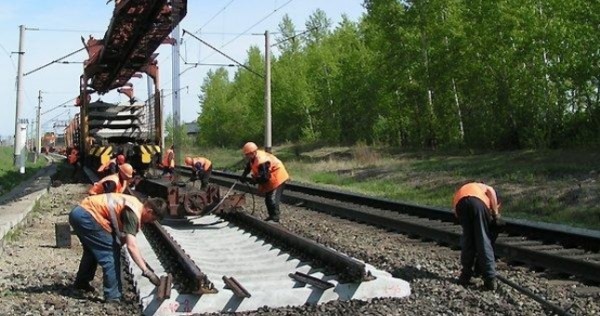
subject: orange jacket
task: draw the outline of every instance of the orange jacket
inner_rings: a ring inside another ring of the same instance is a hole
[[[195,167],[197,163],[199,163],[203,166],[203,170],[206,171],[208,171],[212,164],[212,163],[209,159],[202,157],[197,157],[192,159],[192,169],[195,171],[197,171]]]
[[[116,158],[113,158],[108,161],[100,166],[97,170],[97,172],[102,172],[108,169],[111,164],[113,164],[117,165],[117,161]]]
[[[273,155],[262,150],[257,150],[255,158],[251,162],[251,172],[253,177],[258,177],[259,173],[259,166],[267,162],[270,162],[270,169],[269,167],[270,177],[267,183],[257,185],[260,192],[269,192],[276,189],[280,185],[284,182],[289,179],[289,175],[282,162],[278,158]]]
[[[166,152],[162,163],[163,167],[169,168],[173,168],[175,167],[174,152],[172,149],[168,149]]]
[[[105,193],[123,193],[128,185],[127,179],[122,182],[121,182],[118,174],[113,174],[103,178],[97,182],[95,182],[88,192],[89,195],[93,195]],[[114,192],[104,192],[104,190],[103,183],[107,181],[111,181],[115,182],[116,186],[116,191]]]
[[[481,183],[474,182],[468,183],[462,186],[455,194],[453,198],[453,208],[456,215],[456,206],[461,199],[468,196],[475,197],[481,200],[486,206],[489,210],[492,207],[490,199],[486,194],[486,191]]]
[[[127,207],[135,213],[138,220],[138,232],[141,227],[141,220],[143,208],[143,205],[136,197],[120,193],[110,193],[108,194],[93,195],[87,197],[81,201],[80,206],[90,213],[92,216],[105,231],[112,232],[111,217],[109,208],[112,204],[115,214],[119,231],[123,231],[123,224],[120,216],[125,209]]]

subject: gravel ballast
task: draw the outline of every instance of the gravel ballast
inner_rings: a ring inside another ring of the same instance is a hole
[[[282,225],[295,232],[371,264],[409,282],[413,293],[406,299],[374,299],[367,301],[333,302],[318,306],[304,306],[275,309],[263,308],[255,312],[239,313],[243,315],[551,315],[533,300],[502,284],[496,292],[482,291],[482,281],[476,279],[475,285],[465,288],[455,283],[459,268],[459,251],[382,229],[333,217],[294,206],[282,205]],[[39,200],[39,207],[30,217],[27,224],[5,240],[4,252],[0,258],[0,315],[141,315],[141,309],[129,282],[125,282],[126,289],[125,300],[119,304],[107,304],[102,302],[102,273],[100,267],[92,284],[97,290],[92,294],[81,293],[70,288],[75,276],[82,250],[75,235],[71,248],[55,248],[54,223],[67,221],[67,216],[72,207],[85,196],[87,184],[64,184],[59,187],[49,189],[49,193]],[[499,262],[499,273],[563,308],[571,307],[569,312],[575,315],[600,315],[600,289],[582,283],[575,279],[558,277],[544,272],[536,272],[526,267],[510,265]],[[255,215],[266,217],[263,200],[257,197],[254,204]],[[253,210],[252,198],[248,198],[248,212]]]

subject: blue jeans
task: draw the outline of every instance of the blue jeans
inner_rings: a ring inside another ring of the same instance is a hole
[[[476,263],[484,278],[488,279],[496,277],[495,266],[495,257],[492,242],[492,238],[489,227],[491,220],[488,209],[482,201],[475,197],[464,197],[457,204],[456,209],[459,220],[463,230],[461,237],[461,254],[462,274],[469,277],[473,275],[473,268]]]
[[[115,299],[120,299],[122,295],[122,286],[120,274],[120,246],[116,244],[112,234],[104,230],[86,210],[80,206],[76,206],[69,214],[69,222],[82,244],[83,248],[83,253],[75,282],[77,284],[88,284],[94,278],[96,269],[98,264],[103,268],[103,274],[104,297],[106,300]]]

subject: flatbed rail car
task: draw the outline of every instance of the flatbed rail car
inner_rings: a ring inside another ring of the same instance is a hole
[[[119,154],[126,156],[126,161],[132,165],[138,174],[145,172],[160,153],[160,147],[152,142],[157,132],[153,126],[156,126],[152,112],[145,103],[133,103],[128,102],[115,104],[99,101],[88,104],[88,129],[89,133],[85,140],[89,147],[87,154],[86,164],[94,169]]]

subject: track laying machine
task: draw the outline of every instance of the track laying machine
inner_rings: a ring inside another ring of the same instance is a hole
[[[124,154],[139,174],[148,169],[160,156],[162,141],[162,113],[156,49],[163,43],[174,43],[168,36],[187,13],[187,0],[115,0],[113,16],[103,39],[96,39],[90,36],[88,40],[81,39],[90,57],[84,61],[84,71],[80,79],[80,92],[75,105],[80,107],[80,112],[69,125],[65,132],[65,137],[69,139],[69,146],[82,148],[81,152],[84,163],[95,169],[118,154]],[[133,93],[133,85],[128,81],[133,77],[141,77],[143,73],[149,76],[154,82],[154,95],[146,102],[137,101]],[[102,95],[114,89],[130,98],[128,102],[116,104],[90,100],[92,94]]]

